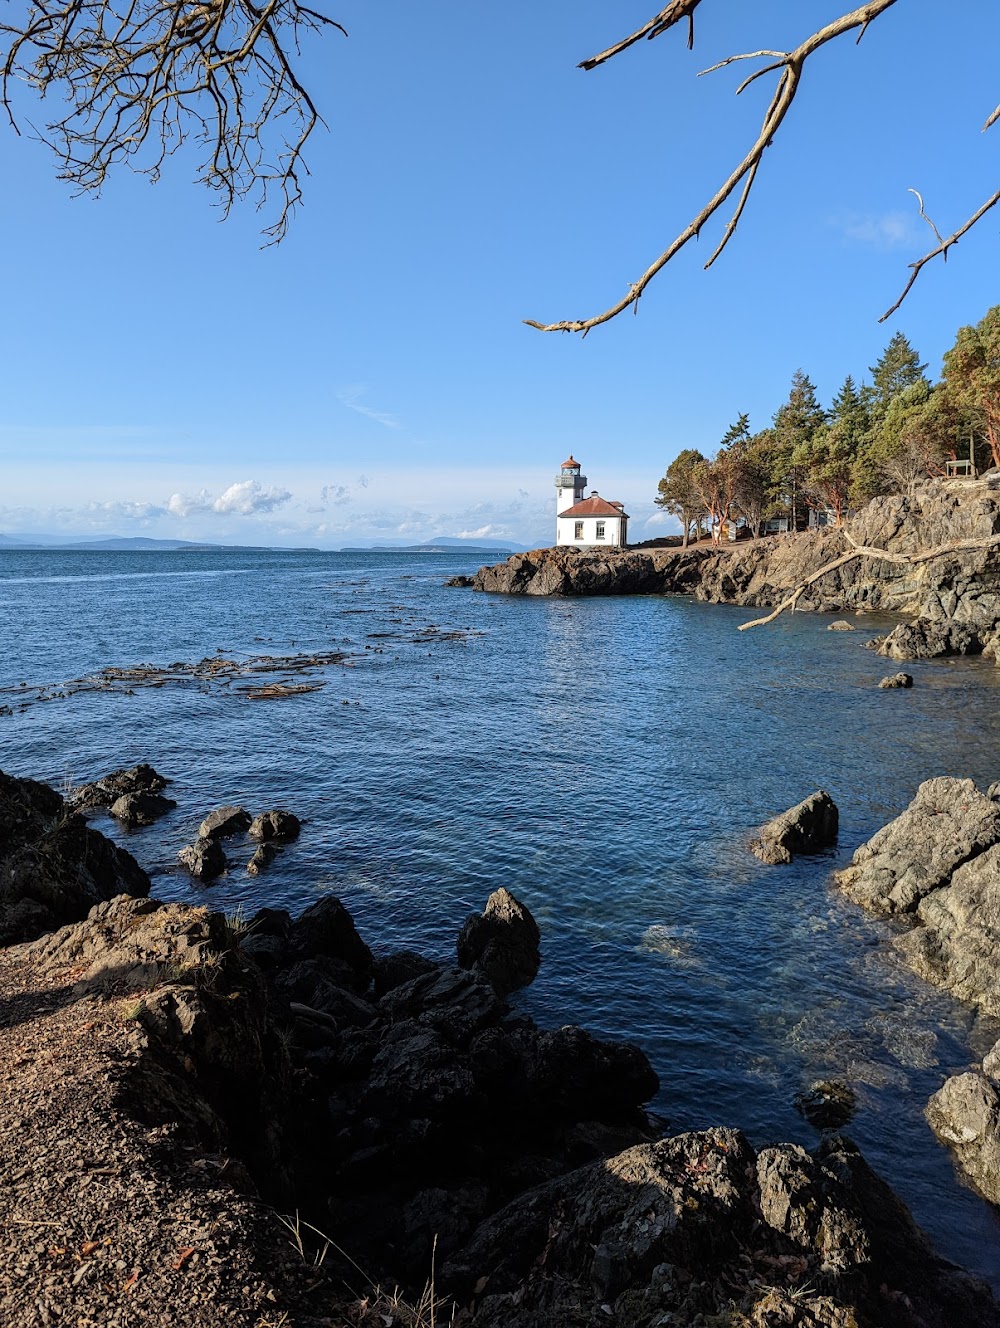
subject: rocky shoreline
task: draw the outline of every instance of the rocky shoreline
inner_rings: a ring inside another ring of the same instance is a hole
[[[823,612],[883,612],[906,618],[878,646],[879,653],[898,660],[981,653],[996,659],[1000,645],[1000,540],[989,548],[963,549],[924,561],[907,562],[943,545],[990,540],[1000,534],[1000,472],[991,472],[978,481],[930,481],[914,494],[876,499],[847,522],[843,530],[827,529],[722,546],[644,547],[616,550],[549,548],[512,556],[501,564],[481,568],[474,577],[458,580],[484,592],[535,595],[683,594],[707,602],[774,608],[826,565],[850,553],[853,545],[880,549],[904,562],[862,556],[834,569],[806,588],[794,605],[797,610]]]
[[[905,1209],[846,1138],[830,1133],[812,1153],[790,1143],[754,1150],[738,1130],[723,1127],[664,1139],[643,1108],[657,1090],[657,1078],[638,1047],[599,1041],[578,1027],[545,1030],[510,1009],[505,996],[534,977],[542,937],[526,909],[502,889],[461,930],[453,966],[409,953],[373,953],[336,897],[324,896],[298,918],[269,908],[246,920],[151,899],[143,870],[46,786],[1,776],[0,895],[7,935],[20,940],[0,952],[1,1038],[11,1079],[0,1109],[7,1242],[0,1316],[5,1324],[317,1326],[432,1322],[420,1290],[434,1268],[435,1319],[499,1328],[595,1324],[762,1328],[783,1324],[836,1328],[1000,1326],[1000,1310],[984,1286],[935,1255]],[[376,1290],[399,1284],[410,1299]]]

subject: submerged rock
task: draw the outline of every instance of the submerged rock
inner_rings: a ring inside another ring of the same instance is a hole
[[[878,684],[879,689],[905,689],[912,688],[913,684],[913,677],[905,672],[899,672],[895,674],[883,677]]]
[[[837,1081],[819,1081],[812,1084],[809,1089],[797,1094],[794,1099],[795,1107],[810,1124],[821,1130],[836,1130],[842,1128],[853,1117],[856,1107],[855,1092],[847,1085]]]
[[[829,631],[852,632],[857,630],[856,626],[845,620],[839,620],[828,625],[827,630]]]
[[[471,914],[467,919],[457,940],[457,957],[460,968],[476,968],[502,997],[529,984],[537,974],[541,962],[539,929],[528,909],[507,890],[502,887],[490,895],[482,914]]]
[[[277,857],[278,849],[271,841],[258,845],[250,859],[247,866],[247,873],[253,877],[261,873]]]
[[[819,852],[836,842],[839,817],[837,807],[828,793],[823,790],[818,790],[798,804],[773,819],[761,827],[759,839],[752,841],[750,846],[755,855],[764,862],[773,865],[790,863],[795,855]]]

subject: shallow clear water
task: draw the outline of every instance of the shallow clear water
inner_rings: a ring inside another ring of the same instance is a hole
[[[884,943],[892,927],[869,919],[830,890],[828,873],[905,804],[925,777],[966,774],[985,784],[1000,777],[998,671],[978,660],[913,664],[914,690],[884,693],[874,687],[887,664],[860,647],[879,621],[853,634],[826,632],[827,619],[800,614],[740,635],[747,611],[658,597],[561,600],[491,597],[441,586],[447,576],[472,569],[464,555],[355,554],[21,553],[0,552],[0,609],[5,627],[0,692],[0,767],[60,786],[146,759],[171,778],[178,808],[153,828],[128,834],[99,819],[148,868],[160,897],[204,899],[223,909],[281,905],[297,911],[326,889],[341,895],[376,949],[410,946],[447,959],[465,915],[503,883],[528,904],[543,930],[544,966],[535,984],[516,999],[544,1025],[579,1021],[598,1034],[632,1038],[647,1051],[663,1083],[656,1107],[672,1129],[737,1124],[757,1143],[818,1138],[792,1107],[794,1093],[820,1076],[846,1077],[859,1092],[860,1110],[848,1130],[947,1255],[1000,1283],[1000,1225],[993,1210],[960,1184],[921,1113],[942,1078],[984,1052],[1000,1029],[904,971]],[[242,681],[174,681],[162,687],[59,695],[59,685],[106,667],[197,661],[222,649],[234,658],[344,650],[345,662],[290,681],[325,680],[323,689],[285,700],[249,701]],[[213,805],[286,806],[308,820],[302,837],[261,878],[246,877],[240,861],[212,888],[197,886],[176,866],[176,853]],[[766,869],[744,847],[752,828],[817,787],[827,787],[841,808],[840,848],[827,857]]]

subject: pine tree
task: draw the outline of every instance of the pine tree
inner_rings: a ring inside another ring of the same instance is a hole
[[[874,413],[884,412],[895,395],[921,381],[930,387],[930,381],[925,377],[926,364],[921,364],[917,353],[903,333],[896,331],[876,365],[868,367],[873,379],[870,391]]]
[[[804,371],[798,369],[793,376],[788,398],[774,415],[774,462],[773,481],[785,495],[793,530],[797,528],[798,512],[797,496],[802,487],[803,476],[794,460],[795,454],[826,421],[826,412],[820,405],[816,395],[816,388]]]

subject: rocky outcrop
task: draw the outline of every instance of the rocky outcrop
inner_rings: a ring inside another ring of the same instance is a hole
[[[502,886],[490,896],[482,914],[470,914],[457,940],[457,959],[460,967],[475,970],[485,978],[499,995],[504,996],[532,982],[537,974],[541,962],[539,929],[527,908]]]
[[[997,1309],[984,1288],[936,1257],[906,1211],[847,1141],[834,1139],[812,1155],[791,1144],[755,1152],[738,1131],[717,1129],[636,1147],[531,1191],[484,1224],[444,1268],[444,1281],[475,1297],[473,1321],[479,1328],[532,1328],[541,1322],[559,1328],[582,1324],[784,1324],[833,1328],[923,1328],[998,1323]]]
[[[65,923],[84,918],[95,904],[125,892],[140,896],[149,894],[149,878],[132,856],[90,827],[53,788],[35,781],[18,779],[0,772],[0,946],[28,940]]]
[[[951,1076],[930,1100],[926,1112],[928,1122],[940,1140],[951,1148],[958,1164],[980,1193],[994,1204],[1000,1204],[1000,1085],[995,1075],[986,1073],[989,1057],[982,1069]]]
[[[73,789],[67,796],[67,801],[73,809],[83,811],[109,807],[122,797],[142,793],[159,794],[170,782],[146,762],[133,767],[117,770],[97,780]]]
[[[768,822],[761,828],[759,838],[752,841],[750,846],[755,855],[768,865],[791,864],[795,855],[821,852],[836,842],[839,819],[838,809],[829,794],[823,790],[817,790],[801,802]]]
[[[825,529],[718,547],[708,546],[604,550],[555,547],[514,555],[500,565],[481,568],[474,579],[476,590],[532,595],[685,594],[701,600],[757,607],[776,606],[820,569],[851,549],[842,531]],[[845,563],[809,587],[798,600],[797,609],[840,613],[876,611],[898,614],[915,621],[899,624],[879,646],[880,653],[900,659],[983,652],[995,657],[1000,649],[1000,546],[988,549],[964,550],[925,562],[893,563],[867,556]],[[846,530],[855,543],[907,557],[960,540],[987,540],[1000,533],[1000,473],[992,472],[979,482],[932,481],[912,495],[876,499],[849,521]]]
[[[906,810],[854,853],[850,866],[836,874],[836,881],[852,900],[877,914],[913,913],[925,899],[951,885],[955,872],[966,863],[971,863],[1000,841],[1000,805],[979,791],[972,780],[946,777],[925,781]],[[956,929],[948,919],[945,901],[938,900],[928,908],[932,915],[945,906],[939,917],[943,932],[951,933]],[[967,887],[973,883],[965,876]]]

